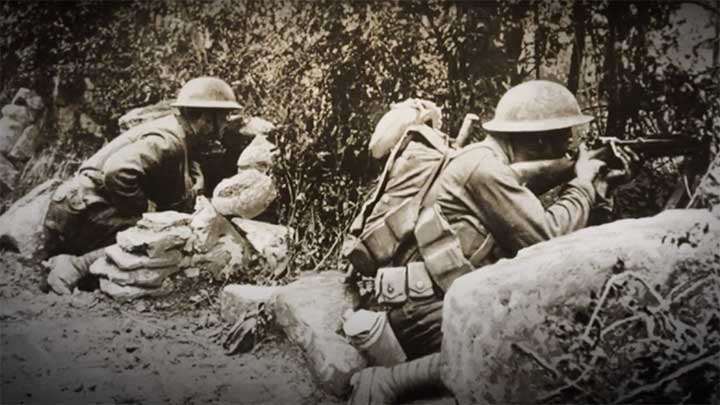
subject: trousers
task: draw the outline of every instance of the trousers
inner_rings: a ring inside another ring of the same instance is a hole
[[[421,299],[409,299],[401,305],[388,310],[388,320],[400,344],[409,360],[415,359],[440,350],[442,339],[442,317],[443,299],[437,295]]]
[[[140,219],[141,213],[134,215],[123,214],[103,196],[102,181],[90,171],[84,171],[63,183],[55,191],[52,196],[43,220],[46,236],[47,249],[50,256],[63,253],[80,255],[114,243],[116,233],[132,226]]]

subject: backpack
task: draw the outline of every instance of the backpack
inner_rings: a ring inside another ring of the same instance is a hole
[[[387,161],[377,186],[371,197],[363,206],[359,214],[352,223],[343,248],[343,256],[351,262],[355,271],[370,277],[374,276],[378,268],[391,264],[396,257],[401,247],[413,241],[413,234],[421,209],[432,202],[431,188],[450,159],[452,149],[449,144],[447,135],[426,125],[413,125],[408,128],[393,149]]]

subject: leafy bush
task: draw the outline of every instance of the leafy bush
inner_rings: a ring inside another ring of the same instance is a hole
[[[381,167],[369,158],[366,146],[374,125],[391,103],[410,97],[431,98],[445,109],[445,131],[455,135],[466,112],[475,112],[485,119],[490,118],[496,102],[507,88],[529,78],[548,77],[568,83],[578,94],[582,104],[597,117],[588,136],[611,135],[630,138],[643,135],[711,137],[718,132],[717,66],[691,72],[665,56],[678,51],[677,3],[635,3],[555,1],[475,2],[409,2],[396,0],[384,2],[217,0],[210,2],[163,0],[122,2],[107,1],[3,3],[0,27],[5,34],[0,42],[0,98],[9,97],[18,86],[32,87],[56,105],[81,103],[83,110],[105,127],[107,139],[117,135],[117,118],[129,109],[171,98],[185,81],[199,75],[217,75],[232,84],[247,115],[260,115],[279,125],[273,137],[281,152],[275,173],[281,192],[279,207],[280,221],[297,229],[294,270],[333,267],[342,235]],[[662,201],[639,207],[647,194],[667,196],[678,168],[656,170],[648,163],[645,178],[632,184],[627,195],[644,197],[618,199],[626,215],[648,215],[662,208]]]

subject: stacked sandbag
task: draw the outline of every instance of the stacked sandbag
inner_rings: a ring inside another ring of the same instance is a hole
[[[277,268],[287,266],[287,240],[276,235],[290,234],[289,228],[267,224],[263,229],[266,233],[267,242],[261,243],[257,233],[245,225],[239,230],[226,218],[219,213],[206,197],[198,197],[195,207],[195,211],[192,215],[171,211],[148,213],[133,227],[117,233],[116,244],[105,248],[105,257],[98,260],[90,266],[90,273],[100,276],[100,289],[112,297],[123,300],[162,295],[170,292],[172,285],[168,278],[183,270],[188,274],[205,274],[217,280],[225,280],[248,269],[252,259],[259,256],[266,262],[274,265],[260,267],[259,271],[266,271],[270,277]]]
[[[0,191],[7,192],[14,190],[19,174],[23,166],[32,156],[40,144],[40,128],[42,127],[43,115],[45,108],[41,97],[29,89],[21,88],[17,93],[10,104],[4,106],[1,111],[3,116],[0,120]]]
[[[166,292],[162,284],[167,278],[183,269],[184,250],[192,235],[190,224],[193,216],[172,211],[153,213],[145,213],[137,225],[117,234],[117,243],[105,249],[106,257],[94,262],[89,271],[101,277],[100,289],[115,298],[126,300],[140,297],[161,295]]]
[[[277,147],[263,135],[256,135],[252,142],[244,149],[237,161],[238,170],[237,174],[220,182],[214,190],[212,203],[221,214],[231,217],[255,218],[266,210],[277,197],[277,189],[269,172],[272,166]]]

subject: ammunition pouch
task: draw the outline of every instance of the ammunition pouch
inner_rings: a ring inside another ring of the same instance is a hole
[[[407,266],[397,267],[385,267],[378,269],[375,279],[375,293],[378,304],[401,304],[407,301],[408,298],[413,299],[419,299],[431,297],[435,295],[432,279],[428,273],[423,262],[411,262]]]
[[[440,212],[437,206],[423,208],[414,231],[415,237],[426,268],[436,285],[445,293],[455,279],[485,264],[490,253],[495,244],[492,237],[489,233],[480,246],[471,256],[469,261],[465,256],[457,236],[447,221]]]

